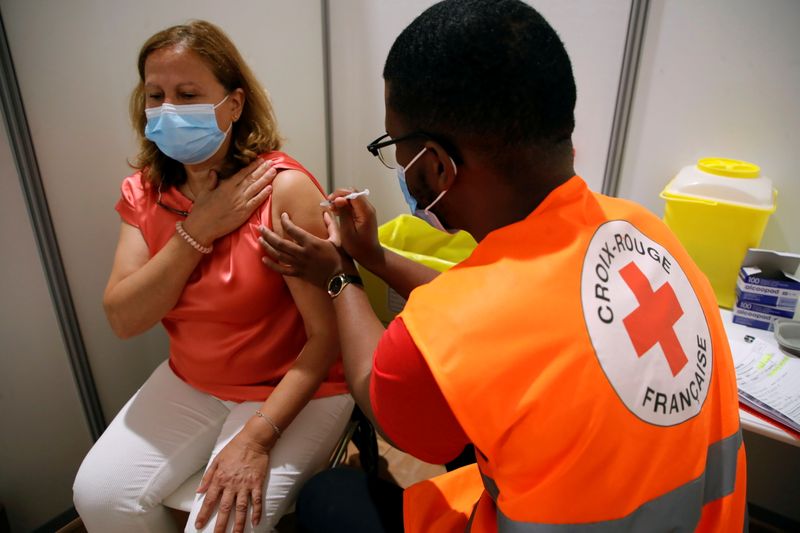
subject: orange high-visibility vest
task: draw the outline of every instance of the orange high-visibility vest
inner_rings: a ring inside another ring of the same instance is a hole
[[[401,316],[459,423],[476,447],[477,464],[410,487],[404,497],[406,531],[549,531],[742,531],[745,517],[745,457],[740,428],[734,366],[712,288],[671,232],[657,218],[637,204],[593,193],[575,176],[552,192],[527,219],[492,232],[480,243],[470,258],[412,293]]]

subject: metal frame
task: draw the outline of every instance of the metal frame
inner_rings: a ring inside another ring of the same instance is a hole
[[[621,170],[636,82],[640,64],[641,51],[643,43],[650,0],[631,0],[631,5],[616,101],[602,187],[602,193],[613,197],[618,194]]]
[[[334,170],[333,137],[332,108],[331,67],[330,17],[329,0],[321,0],[322,36],[323,83],[324,97],[325,134],[327,177],[327,191],[332,193],[335,183],[333,174]]]
[[[4,23],[0,13],[0,99],[12,153],[18,172],[20,183],[46,279],[63,340],[92,438],[96,440],[106,427],[105,419],[92,375],[77,315],[75,310],[46,197],[12,59]]]

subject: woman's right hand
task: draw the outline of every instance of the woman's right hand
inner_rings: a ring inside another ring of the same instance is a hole
[[[331,209],[339,218],[341,245],[348,255],[353,258],[368,269],[383,258],[383,249],[378,238],[377,218],[374,206],[363,196],[350,200],[342,197],[355,191],[352,189],[339,189],[327,196],[331,203]]]
[[[271,183],[277,173],[272,161],[258,158],[249,165],[226,180],[219,180],[215,171],[211,171],[213,179],[209,180],[208,188],[198,193],[191,212],[184,223],[184,227],[188,233],[203,245],[211,245],[214,241],[241,226],[268,197],[272,190]]]

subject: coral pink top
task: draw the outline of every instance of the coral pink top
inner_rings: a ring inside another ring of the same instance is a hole
[[[272,228],[270,212],[271,201],[267,201],[238,229],[215,241],[213,252],[203,258],[189,278],[177,304],[161,321],[170,337],[170,366],[179,377],[195,388],[224,400],[243,401],[264,401],[294,362],[307,340],[302,318],[282,277],[261,263],[263,251],[258,241],[260,225]],[[123,181],[121,198],[115,206],[123,221],[140,229],[152,258],[175,233],[175,223],[184,217],[157,206],[157,189],[138,172]],[[338,360],[314,397],[329,396],[346,392],[341,364]],[[319,183],[302,165],[282,152],[272,152],[259,156],[274,161],[277,170],[297,170],[307,175],[322,192]],[[191,211],[193,203],[173,186],[162,191],[162,203],[180,210]]]

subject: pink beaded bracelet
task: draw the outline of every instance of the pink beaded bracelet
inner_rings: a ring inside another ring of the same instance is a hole
[[[187,233],[183,227],[182,221],[177,221],[175,226],[178,234],[188,243],[196,250],[203,254],[210,254],[213,249],[213,245],[209,246],[204,246],[197,241],[190,235]]]

